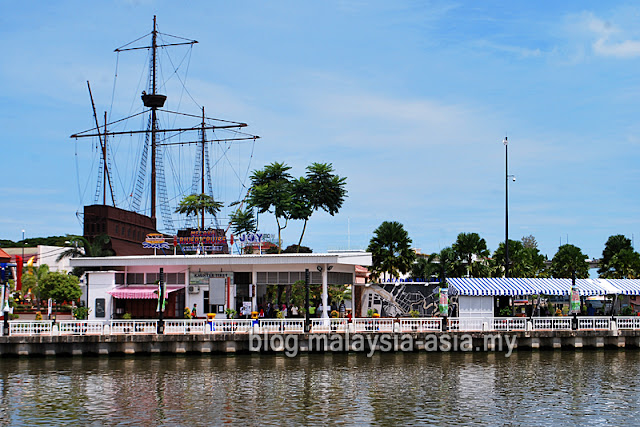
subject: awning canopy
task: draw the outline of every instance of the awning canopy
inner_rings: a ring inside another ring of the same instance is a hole
[[[447,281],[452,289],[452,293],[467,296],[495,296],[506,295],[510,296],[525,295],[571,295],[572,279],[532,278],[448,278]],[[576,284],[581,296],[605,295],[615,293],[620,293],[618,289],[602,279],[577,279]],[[640,280],[637,286],[640,291]]]
[[[627,295],[640,295],[640,280],[636,279],[605,279],[610,285],[618,290],[616,293]]]
[[[158,299],[158,293],[157,295],[158,285],[151,285],[147,286],[141,285],[137,286],[121,286],[107,292],[115,298],[122,299]],[[173,292],[185,288],[185,285],[166,285],[166,289],[167,293]]]

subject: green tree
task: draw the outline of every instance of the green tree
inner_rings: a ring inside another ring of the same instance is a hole
[[[62,272],[50,272],[42,281],[39,286],[40,297],[44,299],[52,298],[56,302],[60,303],[64,301],[74,301],[80,298],[82,292],[79,285],[79,281],[77,277],[73,275],[69,275]]]
[[[286,253],[313,253],[312,249],[306,246],[292,245],[290,245],[281,252]]]
[[[252,208],[245,208],[244,210],[238,209],[230,214],[230,223],[234,234],[251,233],[256,231],[256,219]]]
[[[195,216],[197,222],[198,230],[201,230],[201,223],[204,223],[204,217],[205,213],[209,213],[215,217],[224,205],[220,202],[215,201],[213,197],[207,194],[202,193],[198,194],[192,194],[184,197],[182,201],[181,200],[175,211],[177,213],[185,214],[187,216]]]
[[[306,193],[306,197],[301,197],[300,200],[306,201],[310,204],[306,206],[295,206],[300,209],[293,219],[300,219],[304,220],[303,228],[298,245],[301,245],[308,221],[313,212],[321,209],[333,216],[337,213],[342,206],[347,195],[346,184],[346,178],[334,174],[334,169],[332,163],[319,163],[315,162],[306,168],[306,178],[301,178],[294,182],[294,193]],[[293,200],[299,200],[295,196]],[[296,186],[301,187],[296,190]]]
[[[385,221],[374,231],[374,235],[371,239],[367,250],[372,253],[372,272],[376,276],[383,274],[385,279],[392,278],[396,278],[410,270],[415,258],[415,253],[411,248],[412,241],[401,223],[394,221]]]
[[[538,248],[538,244],[534,236],[532,235],[528,235],[530,236],[523,236],[521,240],[525,248]]]
[[[278,232],[278,253],[281,253],[282,247],[282,230],[286,228],[291,215],[292,193],[292,178],[288,171],[292,168],[283,163],[274,162],[261,170],[256,170],[252,173],[251,180],[251,185],[247,201],[249,206],[257,208],[260,213],[270,212],[275,216]]]
[[[636,279],[640,277],[640,254],[631,248],[625,248],[616,253],[610,260],[608,264],[609,267],[607,272],[599,277],[613,279]]]
[[[621,275],[621,271],[616,271],[611,262],[613,258],[623,250],[629,250],[633,251],[632,243],[631,240],[622,235],[611,235],[608,239],[605,245],[599,264],[598,275],[603,278],[613,278]]]
[[[25,294],[30,291],[35,295],[37,299],[38,307],[39,307],[41,295],[40,294],[41,285],[46,277],[50,274],[49,266],[46,264],[42,264],[37,267],[29,267],[23,272],[22,279],[22,285],[23,293]]]
[[[526,246],[522,241],[509,240],[509,249],[510,277],[525,278],[548,277],[548,271],[546,268],[546,257],[539,253],[538,249],[530,245]],[[505,250],[504,243],[500,243],[493,255],[492,260],[493,264],[492,273],[492,277],[504,277],[504,272]]]
[[[432,257],[437,259],[437,254],[433,254],[426,257],[421,257],[417,258],[411,268],[411,276],[413,280],[419,280],[429,282],[432,276],[439,276],[440,272],[439,265],[431,261]]]
[[[481,238],[478,233],[460,233],[452,247],[457,257],[460,261],[459,265],[465,270],[464,272],[469,277],[482,277],[482,269],[474,267],[484,263],[484,260],[490,255],[485,239]],[[481,260],[473,262],[474,257]],[[463,275],[462,270],[458,274]]]
[[[72,246],[65,250],[57,257],[57,261],[70,257],[72,258],[81,257],[103,257],[116,255],[110,246],[111,238],[106,234],[100,234],[90,241],[86,238],[81,236],[70,236],[69,243]],[[74,267],[72,270],[72,274],[80,278],[87,268],[82,267]]]
[[[233,233],[237,235],[244,233],[251,233],[255,232],[257,228],[255,216],[252,208],[246,208],[243,210],[239,208],[230,215],[230,224],[232,228]],[[245,248],[245,253],[251,247],[247,246]]]
[[[560,246],[557,252],[554,256],[551,263],[551,275],[555,278],[571,278],[574,270],[577,278],[587,278],[589,274],[588,273],[589,265],[586,260],[587,256],[583,254],[580,248],[570,244],[567,244]]]
[[[430,259],[433,259],[433,262],[437,261],[439,265],[439,276],[442,283],[445,288],[446,286],[446,277],[459,277],[459,260],[453,248],[451,247],[444,247],[439,253],[431,255]]]

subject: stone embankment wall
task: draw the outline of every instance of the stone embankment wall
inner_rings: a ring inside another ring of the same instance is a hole
[[[541,349],[554,349],[569,350],[585,348],[640,348],[640,331],[533,331],[529,332],[475,332],[471,333],[457,332],[418,333],[406,334],[395,333],[327,334],[263,334],[259,335],[243,334],[135,335],[39,336],[18,336],[0,337],[0,357],[29,356],[63,356],[206,353],[223,354],[248,353],[254,352],[293,355],[308,352],[352,351],[369,353],[373,351],[506,351],[510,348],[517,351],[527,351]]]

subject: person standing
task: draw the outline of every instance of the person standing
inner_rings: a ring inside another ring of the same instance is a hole
[[[291,308],[291,316],[295,318],[299,317],[298,316],[298,309],[296,305],[292,305]]]
[[[197,304],[194,303],[193,308],[191,312],[191,315],[192,319],[196,319],[197,317]]]
[[[342,302],[341,300],[339,307],[339,314],[340,318],[344,318],[346,313],[346,307],[343,300]]]

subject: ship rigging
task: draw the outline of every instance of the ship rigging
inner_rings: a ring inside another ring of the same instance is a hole
[[[183,196],[196,193],[208,194],[218,201],[227,202],[243,199],[247,189],[245,185],[255,142],[260,137],[244,132],[247,123],[206,117],[204,106],[199,106],[198,114],[178,112],[183,95],[179,97],[177,108],[166,108],[167,96],[161,92],[168,89],[167,81],[159,83],[159,75],[163,71],[159,64],[159,53],[181,46],[191,47],[199,42],[159,32],[154,15],[153,29],[150,33],[116,49],[116,53],[143,50],[149,52],[148,84],[141,96],[143,108],[116,120],[108,121],[107,111],[101,125],[96,109],[90,84],[87,82],[93,113],[94,128],[70,135],[73,139],[92,138],[96,139],[100,161],[93,205],[100,203],[100,194],[102,206],[121,208],[149,217],[151,222],[146,226],[174,236],[177,228],[174,223],[174,209]],[[213,184],[212,169],[224,165],[232,167],[232,174],[240,183],[235,194],[227,200],[220,200],[220,194],[214,194],[214,189],[225,184],[222,179]],[[126,173],[120,169],[116,160],[119,154],[128,163],[134,155],[138,160],[136,180],[128,182],[114,175]],[[251,143],[250,153],[245,160],[247,166],[245,171],[228,158],[232,146]],[[173,69],[168,77],[181,85],[182,91],[197,104],[184,85],[187,76],[180,76],[178,69],[184,65],[184,57],[176,67],[169,56]],[[130,146],[118,145],[124,136],[138,138],[141,146],[137,150]],[[164,169],[168,163],[175,181],[172,186],[168,185]],[[129,122],[136,117],[141,121],[141,129],[127,129]],[[177,158],[171,157],[171,147],[178,147]],[[92,234],[86,225],[87,206],[85,210],[85,235]],[[151,42],[141,46],[135,44],[150,37]],[[108,235],[125,233],[118,230],[106,230]],[[129,237],[123,236],[134,244],[139,236]],[[183,223],[186,228],[195,225],[188,220]],[[213,219],[216,228],[221,228],[217,217]],[[218,150],[219,155],[211,160],[213,150]],[[162,226],[158,225],[157,215],[162,218]],[[184,169],[191,171],[190,180]],[[201,228],[205,228],[203,214]],[[188,147],[190,156],[183,152]]]

